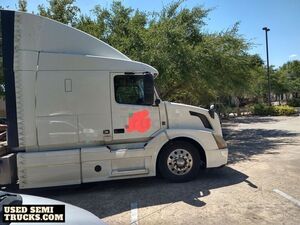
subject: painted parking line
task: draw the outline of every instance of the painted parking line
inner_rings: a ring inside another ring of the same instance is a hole
[[[138,206],[137,202],[133,202],[135,203],[131,203],[131,225],[138,225]]]
[[[287,194],[283,192],[278,189],[273,189],[273,191],[287,199],[292,202],[299,207],[300,207],[300,201]]]

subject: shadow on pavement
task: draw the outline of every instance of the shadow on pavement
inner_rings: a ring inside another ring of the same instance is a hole
[[[276,152],[269,150],[275,149],[279,146],[283,144],[294,145],[299,145],[299,143],[296,143],[294,137],[299,136],[300,134],[296,133],[289,132],[284,130],[270,129],[248,129],[236,130],[228,128],[224,128],[224,137],[228,144],[229,148],[229,159],[228,163],[236,163],[242,160],[249,160],[251,156],[259,154],[276,154]]]
[[[228,119],[226,119],[222,120],[223,124],[222,125],[223,127],[228,125],[228,123],[229,121],[231,125],[237,123],[246,124],[259,123],[263,123],[276,122],[279,120],[274,117],[268,117],[252,116],[248,116],[250,117],[242,116],[244,117],[239,117]]]
[[[196,180],[186,183],[170,183],[158,177],[122,180],[85,184],[74,186],[27,190],[19,190],[18,192],[46,197],[58,200],[78,206],[91,212],[101,218],[103,218],[126,212],[130,212],[131,203],[137,203],[139,208],[144,208],[152,206],[159,206],[164,207],[170,204],[182,201],[195,207],[202,207],[206,204],[202,197],[210,195],[211,190],[233,185],[244,182],[251,188],[258,188],[251,181],[247,180],[248,176],[236,170],[229,167],[222,167],[224,168],[212,169],[202,171]],[[300,134],[277,129],[248,129],[250,128],[237,129],[231,126],[236,122],[230,123],[224,125],[224,136],[228,143],[229,147],[229,163],[235,163],[244,160],[249,160],[251,156],[262,154],[275,154],[279,152],[271,151],[284,144],[295,145],[299,145],[299,143],[295,143],[295,137]],[[275,118],[252,118],[244,118],[236,123],[272,122]]]
[[[130,207],[131,203],[137,203],[139,208],[166,204],[170,204],[181,201],[196,207],[201,207],[207,204],[200,198],[210,194],[211,190],[244,182],[249,177],[242,173],[229,167],[224,167],[217,169],[211,169],[202,171],[197,179],[186,183],[170,183],[160,178],[155,177],[151,178],[143,178],[95,183],[85,184],[81,185],[48,189],[22,190],[18,190],[22,193],[36,195],[63,201],[85,209],[102,218],[118,214],[123,212],[130,211]]]

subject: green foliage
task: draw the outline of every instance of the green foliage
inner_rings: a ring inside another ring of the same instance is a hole
[[[18,9],[19,11],[23,11],[26,12],[27,10],[27,0],[19,0],[18,3]]]
[[[92,10],[90,14],[80,14],[80,10],[76,5],[76,0],[48,0],[48,5],[38,5],[38,11],[41,15],[75,27],[94,36],[108,43],[132,59],[149,64],[157,68],[160,74],[156,80],[156,85],[162,99],[196,105],[207,105],[213,102],[222,103],[226,106],[232,105],[231,99],[238,99],[240,103],[244,99],[251,99],[256,102],[263,102],[267,93],[267,78],[263,60],[257,55],[250,55],[251,43],[239,34],[239,23],[234,24],[231,28],[220,32],[211,33],[207,32],[205,22],[210,11],[201,6],[197,6],[190,9],[182,6],[183,0],[178,0],[166,6],[159,12],[144,12],[124,6],[121,1],[113,1],[109,8],[104,8],[97,4]],[[297,98],[300,87],[300,61],[285,63],[278,71],[271,67],[271,87],[274,94],[280,95],[290,93]],[[19,9],[26,11],[27,0],[19,0]]]
[[[295,114],[297,112],[295,108],[290,106],[284,105],[280,105],[282,106],[272,106],[274,107],[275,115],[279,115],[282,116],[280,115],[284,116],[282,115],[289,116]]]
[[[293,94],[293,96],[297,98],[300,92],[300,62],[299,60],[295,60],[284,64],[279,70],[279,72],[285,76],[285,86],[287,90]]]
[[[262,104],[255,104],[251,109],[251,111],[253,115],[266,116],[289,116],[295,114],[296,112],[295,108],[286,105],[278,106],[270,106]]]
[[[255,115],[265,116],[272,115],[273,112],[271,107],[269,106],[267,106],[263,104],[255,104],[253,107],[252,105],[251,112],[254,116]]]
[[[77,15],[80,11],[80,9],[76,6],[73,4],[77,1],[75,0],[48,0],[49,6],[47,9],[44,5],[38,5],[38,10],[40,15],[43,16],[48,17],[54,20],[61,22],[61,23],[74,25],[76,21],[77,17]]]
[[[293,98],[289,100],[288,99],[287,103],[289,106],[296,107],[300,107],[300,98]]]

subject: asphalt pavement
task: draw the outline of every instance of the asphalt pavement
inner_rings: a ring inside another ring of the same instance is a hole
[[[83,208],[93,213],[109,224],[173,224],[284,224],[300,224],[300,116],[293,117],[245,117],[224,121],[223,126],[225,139],[228,143],[230,152],[228,165],[222,168],[205,170],[201,172],[196,180],[186,183],[170,183],[158,177],[94,183],[68,187],[52,188],[45,190],[20,190],[21,193],[33,194],[63,201]]]

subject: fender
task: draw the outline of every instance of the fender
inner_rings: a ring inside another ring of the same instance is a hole
[[[151,172],[155,172],[153,173],[156,174],[156,164],[158,155],[164,145],[170,141],[170,140],[181,137],[189,138],[199,143],[202,147],[205,152],[206,156],[208,151],[218,149],[218,147],[211,132],[207,130],[183,129],[166,129],[153,138],[145,147],[145,150],[153,152],[152,157],[152,163],[153,167],[151,168]]]
[[[168,136],[170,139],[174,139],[180,137],[184,137],[192,139],[200,144],[205,151],[206,153],[206,151],[218,149],[218,147],[215,141],[211,131],[206,130],[194,129],[167,129],[166,131]]]
[[[155,176],[156,174],[156,165],[157,157],[160,151],[165,144],[170,140],[168,137],[166,130],[163,130],[152,139],[151,139],[145,147],[145,151],[147,152],[148,151],[152,153],[152,161],[149,168],[151,176]]]

